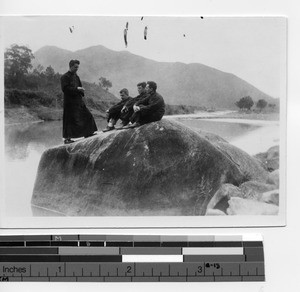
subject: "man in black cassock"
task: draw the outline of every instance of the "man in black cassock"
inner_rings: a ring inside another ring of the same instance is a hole
[[[83,100],[84,92],[80,79],[77,74],[80,62],[77,60],[71,60],[69,63],[69,71],[61,76],[61,88],[64,94],[64,100],[63,123],[63,133],[64,143],[67,144],[74,142],[71,138],[88,137],[93,135],[97,128],[95,121],[91,113],[86,106]]]

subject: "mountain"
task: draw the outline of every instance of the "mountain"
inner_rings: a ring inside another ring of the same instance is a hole
[[[155,61],[123,51],[118,52],[108,49],[100,45],[72,52],[52,46],[46,46],[35,52],[33,65],[40,64],[46,68],[51,65],[56,72],[65,73],[68,69],[68,64],[69,60],[74,59],[80,60],[80,68],[78,73],[82,80],[98,83],[100,77],[104,77],[111,81],[113,86],[109,91],[117,96],[120,89],[124,88],[128,88],[131,96],[137,96],[136,86],[137,82],[152,80],[158,84],[158,91],[165,99],[166,103],[171,104],[180,104],[228,109],[236,109],[235,102],[241,98],[248,95],[252,97],[254,101],[264,99],[269,103],[279,104],[279,100],[275,99],[259,90],[249,83],[234,75],[198,63],[186,64],[178,62],[159,62]]]

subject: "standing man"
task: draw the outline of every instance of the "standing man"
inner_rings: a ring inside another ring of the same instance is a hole
[[[133,107],[134,113],[131,118],[131,121],[134,123],[122,128],[132,128],[137,127],[144,124],[161,120],[165,112],[165,105],[163,97],[158,93],[156,92],[157,88],[157,84],[152,81],[147,81],[146,88],[147,96],[141,100],[136,103]]]
[[[61,88],[64,94],[64,100],[63,123],[63,133],[64,143],[67,144],[74,142],[71,138],[88,137],[93,135],[97,128],[95,121],[91,113],[86,106],[83,100],[84,93],[84,89],[78,76],[76,72],[78,71],[80,62],[77,60],[71,60],[69,63],[69,71],[61,76]]]

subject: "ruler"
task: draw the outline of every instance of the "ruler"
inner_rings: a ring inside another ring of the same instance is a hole
[[[78,235],[69,234],[65,235],[10,235],[0,236],[0,281],[28,281],[83,282],[198,282],[243,281],[265,281],[263,242],[260,236],[230,236],[226,235],[214,236],[210,235],[192,236],[128,235]]]

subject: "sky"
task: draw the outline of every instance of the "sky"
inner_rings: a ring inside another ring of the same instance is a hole
[[[34,52],[45,45],[51,45],[72,51],[78,50],[97,45],[101,45],[116,51],[127,51],[153,60],[167,62],[200,63],[238,76],[264,92],[274,97],[286,97],[286,19],[282,17],[203,17],[199,16],[183,17],[154,17],[142,16],[29,16],[8,16],[0,18],[2,22],[1,41],[4,50],[14,43],[26,45]],[[127,21],[128,25],[127,37],[128,47],[125,46],[123,34]],[[144,39],[144,29],[147,25],[147,40]]]

